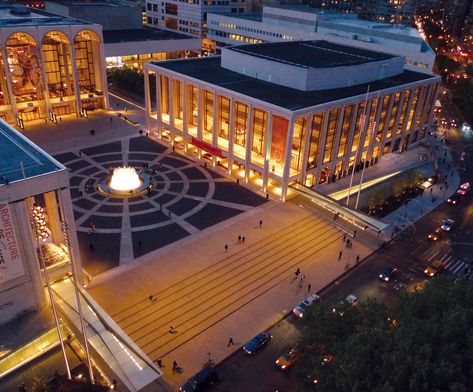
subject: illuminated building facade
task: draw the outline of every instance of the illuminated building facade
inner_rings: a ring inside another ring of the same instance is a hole
[[[91,110],[108,107],[108,100],[102,32],[101,26],[65,17],[55,15],[39,10],[9,4],[0,6],[0,118],[10,123],[19,123],[73,113],[79,115],[85,110]]]
[[[47,268],[47,272],[51,281],[61,278],[71,272],[70,256],[66,238],[70,239],[72,258],[77,268],[78,278],[82,283],[82,273],[71,200],[69,190],[69,170],[31,142],[5,122],[0,120],[0,149],[2,156],[0,165],[0,323],[6,322],[26,312],[33,310],[41,310],[47,303],[43,266]],[[37,209],[43,210],[40,215],[43,221],[41,238],[38,238],[32,224],[34,215]],[[64,222],[69,226],[69,230],[64,231]]]
[[[285,199],[289,184],[297,181],[313,188],[324,182],[332,182],[350,173],[361,162],[375,163],[380,156],[395,151],[404,150],[423,139],[432,121],[433,108],[440,78],[435,75],[404,70],[404,58],[321,41],[290,41],[223,48],[221,57],[178,60],[145,64],[145,71],[156,84],[157,97],[151,101],[149,83],[146,84],[147,127],[152,135],[197,158],[209,158],[212,162],[239,176],[244,181],[255,181],[263,192],[274,189]]]

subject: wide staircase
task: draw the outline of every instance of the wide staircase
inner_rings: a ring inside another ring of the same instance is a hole
[[[326,252],[327,248],[340,240],[342,233],[329,222],[312,215],[305,217],[256,243],[243,247],[238,251],[226,255],[216,260],[212,265],[178,281],[158,293],[152,293],[158,300],[150,307],[150,300],[143,300],[132,304],[111,316],[144,352],[152,359],[165,356],[194,337],[222,320],[281,283],[291,279],[294,271],[320,260]],[[174,334],[169,332],[170,325],[179,332]]]

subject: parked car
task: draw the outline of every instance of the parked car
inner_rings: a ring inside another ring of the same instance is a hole
[[[436,241],[440,239],[444,234],[444,230],[440,229],[442,228],[437,228],[436,230],[428,235],[428,239],[434,241]]]
[[[297,317],[301,318],[305,315],[304,314],[308,308],[310,306],[314,303],[318,303],[320,302],[320,298],[317,294],[313,293],[312,293],[297,305],[293,310],[293,312]]]
[[[387,267],[380,275],[379,273],[379,278],[383,281],[388,282],[398,273],[398,269],[394,267]]]
[[[299,353],[297,349],[298,348],[292,348],[291,350],[285,353],[279,357],[276,361],[276,366],[283,370],[287,369],[294,364],[299,357]]]
[[[452,219],[447,219],[442,221],[441,229],[445,231],[451,231],[455,223],[456,222]]]
[[[436,260],[430,264],[424,271],[424,274],[430,277],[434,277],[436,275],[443,269],[445,265],[443,261],[441,260]]]
[[[202,391],[211,385],[218,380],[218,375],[213,367],[205,367],[205,368],[192,377],[188,379],[188,380],[184,385],[180,387],[180,392],[189,392]]]
[[[450,122],[450,126],[454,128],[458,127],[457,126],[457,124],[456,120],[452,119]]]
[[[461,198],[461,194],[459,193],[455,193],[447,199],[447,204],[453,205],[457,205],[460,202]]]
[[[457,189],[457,194],[464,195],[470,191],[471,186],[469,182],[464,182],[466,183],[461,184],[458,190]]]
[[[243,346],[243,348],[244,352],[250,355],[254,355],[257,351],[269,343],[272,338],[272,335],[268,332],[262,332],[256,336]]]

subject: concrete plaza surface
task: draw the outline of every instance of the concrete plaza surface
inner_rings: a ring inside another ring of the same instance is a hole
[[[307,295],[309,283],[315,293],[341,275],[349,266],[353,266],[357,255],[363,259],[377,247],[374,243],[372,247],[354,240],[352,249],[344,248],[342,237],[344,233],[327,220],[314,215],[312,211],[290,201],[285,203],[269,202],[157,251],[139,258],[136,264],[121,267],[89,288],[89,292],[152,360],[163,359],[165,379],[175,389],[201,368],[209,356],[218,363],[259,332],[269,327],[289,313],[295,305]],[[293,273],[299,267],[305,276],[300,288],[300,279],[294,280]],[[182,369],[182,373],[173,374],[171,370],[174,359]],[[236,344],[227,348],[227,342],[231,336]],[[238,241],[238,235],[246,237],[244,243]],[[338,258],[340,249],[343,253],[340,262]],[[172,325],[176,333],[169,332]],[[225,244],[230,248],[225,253]],[[264,223],[259,227],[260,219]]]

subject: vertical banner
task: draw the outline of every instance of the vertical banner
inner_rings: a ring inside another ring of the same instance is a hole
[[[279,163],[282,164],[284,163],[284,156],[286,147],[289,121],[285,118],[278,116],[273,115],[272,126],[271,150],[270,159]]]
[[[22,275],[24,271],[19,251],[18,243],[14,231],[13,232],[12,218],[8,204],[4,203],[0,203],[0,284]]]

